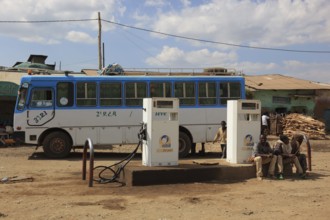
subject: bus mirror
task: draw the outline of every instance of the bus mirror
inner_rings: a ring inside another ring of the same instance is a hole
[[[26,82],[22,84],[22,88],[28,88],[29,86],[30,85]]]

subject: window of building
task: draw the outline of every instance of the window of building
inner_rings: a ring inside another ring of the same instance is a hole
[[[289,97],[285,97],[273,96],[272,98],[272,102],[278,104],[290,104],[291,102],[291,98]]]

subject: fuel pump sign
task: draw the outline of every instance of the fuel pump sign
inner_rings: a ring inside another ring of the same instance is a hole
[[[142,159],[142,164],[146,166],[169,166],[178,165],[179,124],[178,119],[179,100],[176,98],[145,98],[143,101],[143,122],[146,129],[146,140],[143,140]]]

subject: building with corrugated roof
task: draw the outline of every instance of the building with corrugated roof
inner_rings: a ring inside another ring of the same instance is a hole
[[[245,76],[245,81],[248,98],[261,100],[262,106],[262,111],[265,112],[288,113],[293,112],[302,113],[310,115],[320,119],[324,119],[324,114],[330,107],[330,100],[325,100],[325,103],[319,101],[330,96],[330,84],[323,84],[310,81],[282,75],[280,74],[269,74],[267,75],[255,75]]]

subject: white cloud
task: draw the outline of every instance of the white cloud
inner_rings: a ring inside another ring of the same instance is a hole
[[[203,49],[194,51],[186,52],[176,47],[164,46],[162,50],[159,54],[154,57],[150,57],[146,59],[146,63],[151,66],[167,67],[171,66],[172,67],[196,67],[219,66],[223,66],[223,64],[236,61],[237,57],[236,53],[232,52],[226,53],[215,51],[212,52],[207,49]]]
[[[145,60],[147,64],[154,67],[165,67],[178,68],[182,67],[191,68],[218,67],[232,68],[239,72],[249,75],[274,74],[281,74],[312,81],[330,83],[329,68],[330,70],[330,63],[324,62],[309,62],[309,63],[296,60],[289,60],[278,63],[272,62],[263,62],[239,61],[238,55],[234,52],[227,52],[211,51],[207,49],[203,49],[199,50],[186,52],[176,47],[164,46],[161,52],[154,57],[150,57]]]
[[[162,51],[158,55],[154,57],[150,57],[146,59],[146,61],[149,65],[153,66],[168,67],[170,63],[172,65],[170,66],[175,66],[179,64],[178,62],[183,62],[184,58],[184,51],[183,51],[178,48],[171,48],[167,46],[164,46]]]
[[[292,45],[296,44],[322,42],[330,42],[330,6],[328,0],[282,1],[275,1],[269,0],[254,2],[256,1],[224,0],[214,0],[202,5],[186,8],[180,11],[172,11],[159,14],[158,18],[152,25],[153,29],[158,30],[162,32],[222,42],[241,44],[247,44],[271,47]]]
[[[275,47],[298,48],[312,50],[309,46],[313,45],[324,50],[329,50],[330,34],[330,5],[328,0],[286,0],[281,1],[267,0],[205,0],[201,1],[181,0],[170,1],[162,0],[147,0],[140,3],[122,0],[46,0],[1,0],[0,15],[0,21],[10,20],[29,21],[97,18],[97,12],[101,12],[102,19],[108,20],[171,34],[226,43],[266,47]],[[141,32],[133,43],[147,55],[138,57],[131,54],[137,54],[135,47],[127,45],[127,38],[123,37],[121,32],[114,31],[107,35],[109,30],[116,30],[117,26],[102,21],[103,40],[111,46],[110,57],[135,65],[147,65],[151,67],[184,67],[195,68],[215,66],[230,68],[235,68],[247,74],[262,74],[277,73],[324,82],[330,82],[329,65],[324,54],[320,57],[320,61],[316,62],[318,54],[302,56],[288,53],[279,56],[270,52],[263,59],[263,54],[254,50],[241,50],[237,47],[171,38],[158,34],[143,35],[148,32]],[[60,46],[65,41],[84,43],[86,50],[90,50],[90,44],[95,42],[98,29],[98,21],[86,22],[72,22],[23,24],[1,23],[0,41],[12,42],[5,45],[5,49],[24,46],[26,51],[38,50],[51,56],[57,50],[51,50],[46,45],[58,44]],[[62,53],[55,59],[66,59],[68,63],[72,57],[83,60],[94,58],[90,53],[75,54]],[[8,55],[0,57],[2,64],[8,59]],[[31,44],[20,44],[16,41],[31,42]],[[76,44],[70,44],[71,48],[73,52]],[[87,62],[82,62],[82,68]],[[37,44],[42,44],[38,49]],[[60,50],[66,51],[67,47]],[[6,62],[11,64],[12,60]],[[313,55],[313,59],[308,58]]]
[[[251,75],[276,74],[280,74],[293,77],[312,81],[317,82],[330,83],[330,78],[328,69],[330,68],[330,63],[324,62],[312,62],[308,63],[295,60],[287,60],[289,61],[284,61],[277,64],[277,63],[245,62],[233,63],[230,65],[238,70],[243,71],[244,74]]]
[[[185,7],[189,7],[191,4],[190,0],[180,0],[183,6]]]
[[[19,37],[19,39],[25,42],[29,42],[34,43],[32,42],[37,42],[41,44],[50,45],[59,44],[60,42],[58,40],[54,39],[46,38],[39,36],[27,35],[29,36],[25,36]]]
[[[74,42],[85,43],[92,44],[97,43],[97,38],[94,38],[89,35],[89,34],[82,32],[75,31],[72,31],[68,32],[65,38],[69,41]]]
[[[147,6],[156,7],[154,6],[158,7],[162,6],[166,4],[166,1],[162,0],[145,0],[145,3],[143,3]]]
[[[251,75],[265,74],[272,73],[277,73],[277,69],[279,68],[278,64],[277,64],[273,62],[266,63],[258,62],[254,62],[245,61],[241,62],[233,63],[232,66],[238,70],[242,71],[244,74]]]
[[[115,15],[120,17],[124,14],[126,7],[122,5],[122,1],[118,0],[47,0],[47,3],[43,0],[2,0],[0,10],[0,20],[4,21],[8,20],[21,21],[34,21],[57,20],[91,19],[98,19],[98,12],[101,12],[101,18],[107,20],[114,20]],[[95,21],[83,22],[76,21],[70,22],[22,24],[2,23],[1,26],[1,35],[6,36],[14,37],[21,40],[38,43],[49,44],[53,42],[57,43],[61,41],[66,37],[65,33],[72,31],[87,32],[97,32],[98,28],[98,21],[96,20]],[[103,25],[102,30],[106,31],[114,27],[110,25]]]
[[[321,82],[330,83],[330,78],[329,74],[330,64],[329,62],[310,62],[308,63],[295,60],[288,60],[283,63],[284,68],[283,68],[282,72],[295,77],[299,78],[306,79],[316,82]]]

